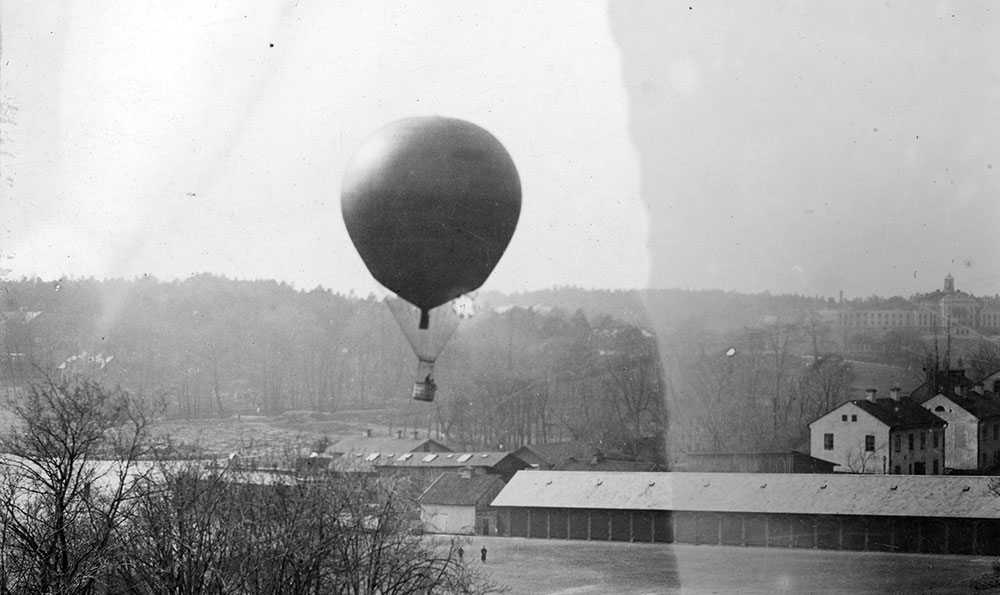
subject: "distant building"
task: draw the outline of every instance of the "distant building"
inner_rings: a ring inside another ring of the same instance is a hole
[[[517,449],[514,454],[535,468],[546,469],[551,469],[558,464],[570,459],[578,461],[590,459],[598,454],[599,450],[589,443],[581,441],[565,441],[549,443],[525,445]]]
[[[395,437],[388,436],[374,437],[370,430],[366,430],[362,435],[345,438],[328,447],[326,451],[326,455],[368,455],[373,453],[390,454],[396,454],[422,452],[450,452],[449,448],[441,443],[429,438],[420,438],[419,433],[415,432],[406,437],[400,430]]]
[[[896,329],[916,329],[924,333],[944,333],[946,328],[953,336],[986,333],[993,334],[1000,333],[1000,301],[996,298],[980,298],[955,289],[954,279],[950,274],[944,279],[944,289],[925,294],[918,294],[909,300],[889,299],[868,307],[844,309],[838,313],[837,325],[844,330],[861,329],[885,331]]]
[[[496,475],[505,483],[518,471],[529,468],[528,464],[512,453],[502,452],[443,453],[409,453],[393,456],[369,455],[367,462],[381,475],[409,478],[418,494],[430,486],[445,471],[467,471],[473,475]]]
[[[497,512],[489,505],[505,485],[502,479],[496,475],[475,475],[470,472],[442,472],[420,497],[421,520],[425,531],[430,533],[495,535],[497,530]]]
[[[946,450],[944,436],[946,422],[908,398],[900,396],[899,389],[892,389],[890,398],[876,398],[876,390],[869,389],[866,399],[848,401],[810,423],[810,456],[835,463],[837,471],[859,473],[888,474],[938,475],[944,473]]]
[[[606,459],[602,457],[594,457],[589,459],[579,461],[573,458],[569,458],[554,466],[551,470],[562,471],[599,471],[622,472],[646,472],[661,471],[657,464],[652,462]]]
[[[689,453],[684,455],[673,470],[684,472],[766,473],[832,473],[837,464],[826,460],[819,459],[797,451],[746,453]]]

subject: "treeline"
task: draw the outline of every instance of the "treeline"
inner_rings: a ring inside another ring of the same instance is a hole
[[[166,283],[153,280],[77,280],[54,283],[26,280],[4,284],[4,359],[1,379],[6,387],[22,386],[45,371],[82,372],[142,396],[164,398],[167,415],[185,418],[257,413],[272,415],[292,410],[333,411],[388,408],[426,420],[440,435],[465,447],[513,448],[528,443],[582,437],[599,440],[610,448],[635,455],[662,426],[658,357],[654,334],[613,317],[555,308],[507,308],[480,297],[481,311],[458,331],[438,361],[438,398],[432,406],[412,403],[409,395],[417,362],[389,310],[379,299],[338,294],[320,289],[305,292],[274,281],[237,281],[203,274],[185,280]]]

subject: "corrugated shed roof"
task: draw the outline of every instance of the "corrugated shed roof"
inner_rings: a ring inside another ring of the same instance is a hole
[[[1000,519],[1000,497],[989,489],[990,477],[907,476],[899,475],[707,473],[638,473],[522,471],[515,475],[493,502],[492,506],[592,509],[667,510],[676,511],[807,514],[812,515],[857,515]]]
[[[503,481],[496,475],[472,475],[464,478],[461,473],[451,472],[446,472],[441,474],[421,496],[419,500],[422,504],[430,504],[460,506],[473,506],[479,504],[482,499],[482,505],[489,505],[491,500],[501,491],[504,485]]]

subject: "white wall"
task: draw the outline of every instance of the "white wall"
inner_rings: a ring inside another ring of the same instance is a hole
[[[853,403],[846,403],[810,424],[810,452],[811,456],[840,465],[838,471],[853,472],[883,473],[883,456],[889,457],[889,427]],[[875,452],[865,452],[865,435],[875,435]],[[834,449],[829,451],[824,448],[824,436],[827,432],[834,434]],[[847,415],[847,421],[842,420],[843,415]],[[856,416],[856,421],[851,421],[852,416]]]
[[[451,506],[427,504],[421,504],[421,518],[425,531],[433,533],[460,534],[471,535],[475,533],[475,506]]]
[[[974,470],[978,468],[978,420],[971,414],[956,405],[949,399],[942,395],[937,395],[923,403],[924,407],[945,421],[948,425],[945,429],[945,441],[946,467],[953,469]],[[939,406],[942,410],[938,411]]]

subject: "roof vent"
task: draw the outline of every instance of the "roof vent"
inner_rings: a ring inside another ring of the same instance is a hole
[[[898,486],[899,485],[895,485],[890,488],[890,491],[894,491],[897,490]]]
[[[825,485],[820,486],[820,489],[826,489],[828,487],[827,484],[823,484]]]
[[[972,486],[965,486],[962,491],[965,492],[970,491],[971,487]]]
[[[603,481],[602,480],[598,480],[596,484],[597,486],[601,486],[603,483]]]
[[[446,455],[446,458],[453,458],[454,454],[452,453],[450,453]]]
[[[655,481],[648,483],[649,487],[651,487],[655,486]]]
[[[422,458],[422,462],[431,462],[437,457],[437,453],[431,453]]]
[[[474,455],[470,454],[462,454],[457,460],[457,462],[462,463],[463,463],[469,460]]]
[[[763,484],[761,484],[760,488],[766,488],[767,486],[767,484],[765,483]]]
[[[488,458],[489,456],[489,454],[487,453],[485,453],[480,456],[483,458]]]
[[[546,483],[546,485],[550,485],[552,484],[552,480],[548,480]]]

